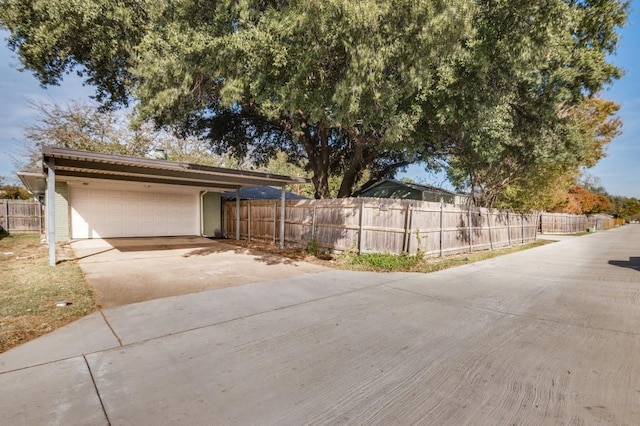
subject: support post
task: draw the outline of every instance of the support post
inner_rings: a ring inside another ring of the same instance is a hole
[[[228,203],[223,203],[223,226],[224,234],[223,234],[225,238],[229,238],[228,237],[230,231],[229,226],[229,208],[230,208]]]
[[[247,222],[248,235],[247,236],[248,241],[251,241],[251,218],[252,214],[251,209],[251,202],[249,199],[247,202],[248,207]]]
[[[47,229],[47,237],[49,252],[49,266],[56,266],[56,248],[55,225],[55,163],[53,158],[49,158],[47,162],[48,173],[47,180],[47,191],[46,195],[47,207],[47,217],[46,221]]]
[[[284,184],[281,190],[281,206],[280,229],[280,248],[284,248],[285,244],[285,222],[286,204],[285,206],[286,200],[286,192]]]
[[[276,241],[277,229],[277,215],[278,217],[277,208],[277,201],[275,201],[274,204],[274,208],[273,215],[274,213],[273,224],[273,243],[275,246]]]
[[[236,233],[236,240],[240,240],[240,188],[237,188],[236,191]]]

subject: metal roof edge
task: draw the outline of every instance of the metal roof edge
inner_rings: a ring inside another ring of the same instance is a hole
[[[310,183],[311,179],[305,178],[258,172],[208,166],[190,163],[175,162],[167,160],[160,160],[114,154],[110,154],[65,148],[60,148],[48,145],[43,147],[43,156],[45,159],[50,158],[62,158],[72,160],[80,160],[100,163],[100,162],[116,164],[124,166],[128,166],[188,172],[234,177],[261,179],[273,181],[278,181],[284,184],[289,183]]]
[[[16,174],[28,191],[35,196],[44,194],[46,190],[46,176],[42,173],[33,172],[25,171],[20,171],[16,173]]]

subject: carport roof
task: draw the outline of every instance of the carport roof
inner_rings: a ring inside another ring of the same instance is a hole
[[[293,183],[308,183],[309,179],[264,173],[238,170],[162,160],[107,154],[46,146],[43,150],[43,160],[45,172],[52,159],[56,176],[105,179],[162,184],[193,186],[209,189],[228,190],[249,186],[280,186]]]

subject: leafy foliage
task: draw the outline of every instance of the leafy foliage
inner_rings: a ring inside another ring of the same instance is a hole
[[[556,206],[553,210],[573,214],[584,214],[589,215],[599,213],[610,213],[612,210],[612,205],[607,195],[595,193],[579,185],[570,187],[563,201]]]
[[[222,165],[224,158],[213,155],[209,143],[195,138],[179,138],[170,132],[159,130],[149,123],[139,123],[134,127],[135,117],[122,111],[116,112],[108,110],[101,111],[97,105],[78,101],[73,101],[65,105],[58,104],[54,102],[32,103],[36,119],[35,123],[26,127],[24,136],[26,140],[25,164],[20,164],[20,168],[30,167],[42,156],[42,146],[51,145],[58,147],[132,156],[145,156],[156,150],[162,150],[167,154],[167,158],[174,161],[195,163],[209,165]]]
[[[350,196],[363,172],[368,168],[375,179],[414,161],[419,154],[413,135],[423,111],[423,102],[435,88],[434,74],[447,63],[443,59],[461,54],[460,40],[469,30],[469,2],[396,1],[392,2],[331,0],[322,2],[297,1],[274,4],[248,1],[232,5],[221,3],[204,19],[193,19],[193,2],[186,1],[159,11],[158,25],[142,41],[136,74],[143,77],[136,93],[141,100],[141,112],[162,124],[180,122],[197,131],[204,131],[220,150],[242,156],[249,154],[260,164],[279,150],[287,152],[291,162],[302,162],[311,172],[317,197],[330,197],[329,176],[342,176],[338,197]]]
[[[17,199],[26,200],[31,199],[31,195],[29,193],[26,189],[19,186],[13,185],[0,185],[0,199]]]
[[[610,197],[613,208],[613,213],[615,217],[627,220],[635,220],[640,221],[640,200],[636,198],[627,197],[621,196],[612,196]]]
[[[189,135],[210,140],[217,154],[230,154],[241,160],[249,156],[257,166],[264,166],[279,152],[287,153],[287,161],[311,173],[316,197],[331,196],[331,178],[339,180],[337,196],[350,196],[359,184],[389,176],[410,163],[424,160],[430,168],[445,163],[452,183],[471,192],[478,204],[538,208],[530,192],[540,192],[546,204],[556,199],[557,187],[571,181],[580,167],[594,165],[620,126],[614,115],[617,107],[595,96],[622,73],[607,60],[617,47],[617,29],[625,24],[628,4],[620,0],[549,0],[541,3],[524,0],[392,0],[344,0],[267,2],[253,0],[208,2],[183,0],[169,2],[104,0],[0,0],[0,24],[11,32],[10,46],[16,49],[25,68],[34,72],[42,84],[56,84],[68,72],[77,71],[96,87],[96,98],[109,108],[135,99],[142,123],[152,118],[157,126],[175,130],[185,140]]]
[[[3,0],[0,4],[0,25],[10,31],[9,46],[16,51],[25,69],[31,70],[42,85],[57,85],[67,74],[74,72],[86,78],[88,84],[96,87],[96,99],[110,106],[125,105],[130,101],[130,90],[136,79],[130,74],[130,66],[133,59],[133,47],[137,45],[145,30],[151,1],[127,1],[27,0]]]
[[[476,18],[477,37],[471,43],[469,60],[457,67],[459,85],[447,104],[460,106],[456,119],[446,123],[439,131],[453,140],[448,172],[450,179],[458,188],[470,191],[477,204],[489,206],[508,206],[521,209],[542,208],[554,199],[558,190],[574,182],[581,166],[592,166],[603,155],[605,146],[618,132],[620,121],[612,116],[618,110],[618,105],[593,96],[620,74],[620,70],[607,62],[606,55],[614,49],[617,42],[616,28],[624,24],[626,17],[626,4],[615,1],[591,2],[569,2],[558,0],[543,3],[523,1],[480,1]]]

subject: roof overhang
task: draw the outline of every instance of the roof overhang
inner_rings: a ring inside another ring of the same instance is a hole
[[[280,186],[297,183],[309,183],[310,179],[263,173],[230,169],[144,158],[99,153],[46,146],[43,150],[43,164],[45,173],[51,159],[53,161],[56,177],[65,176],[79,178],[90,178],[174,185],[193,186],[214,190],[227,191],[249,186]],[[26,186],[30,188],[26,181],[21,177]],[[45,182],[44,175],[38,175]],[[36,176],[29,178],[34,180],[35,186]]]
[[[23,184],[31,194],[35,197],[42,196],[45,194],[47,185],[45,175],[41,173],[33,172],[28,172],[22,171],[17,173],[18,177],[19,177]]]

